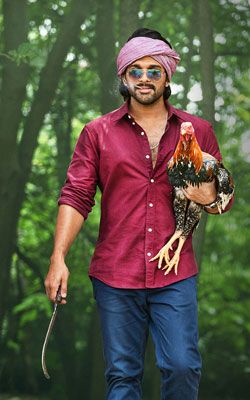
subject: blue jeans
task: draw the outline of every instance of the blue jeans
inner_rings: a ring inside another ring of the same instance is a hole
[[[155,346],[156,364],[161,373],[161,400],[197,400],[202,361],[198,348],[197,286],[197,275],[161,288],[149,289],[121,289],[112,287],[95,278],[92,279],[93,289],[100,318],[103,344],[103,352],[105,363],[105,375],[107,386],[106,400],[141,400],[142,392],[141,386],[144,364],[144,357],[149,329]]]

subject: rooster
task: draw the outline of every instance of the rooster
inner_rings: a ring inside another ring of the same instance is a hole
[[[174,198],[173,205],[176,222],[176,228],[174,234],[167,243],[150,261],[153,261],[159,257],[158,268],[165,269],[165,276],[174,268],[176,276],[181,252],[183,246],[188,236],[198,224],[202,214],[203,206],[187,199],[182,189],[184,189],[190,184],[194,186],[198,186],[204,182],[216,181],[217,193],[216,205],[220,214],[225,209],[234,192],[234,185],[233,180],[229,172],[220,161],[207,153],[202,152],[195,135],[194,129],[191,122],[185,122],[181,124],[180,133],[180,138],[173,156],[167,164],[167,171],[170,183],[174,186]],[[173,245],[175,241],[179,242],[171,259],[168,251],[173,250]],[[165,259],[166,265],[162,268],[162,263]]]

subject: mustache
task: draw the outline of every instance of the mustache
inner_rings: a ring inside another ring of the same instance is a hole
[[[146,88],[155,89],[155,87],[153,85],[149,84],[139,84],[134,86],[136,87],[134,88]]]

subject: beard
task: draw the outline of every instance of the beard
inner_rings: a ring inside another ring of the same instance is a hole
[[[128,87],[128,90],[130,94],[135,100],[141,104],[146,105],[150,105],[158,101],[162,96],[164,92],[165,88],[165,85],[164,87],[157,90],[155,88],[153,85],[135,85],[132,87]],[[138,90],[143,87],[151,89],[150,93],[142,93]]]

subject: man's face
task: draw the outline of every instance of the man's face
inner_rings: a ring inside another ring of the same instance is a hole
[[[153,104],[156,101],[162,96],[166,86],[166,83],[168,83],[166,73],[162,65],[151,57],[147,56],[134,61],[126,70],[126,72],[123,78],[123,81],[126,85],[131,96],[137,101],[142,104],[147,105]]]

